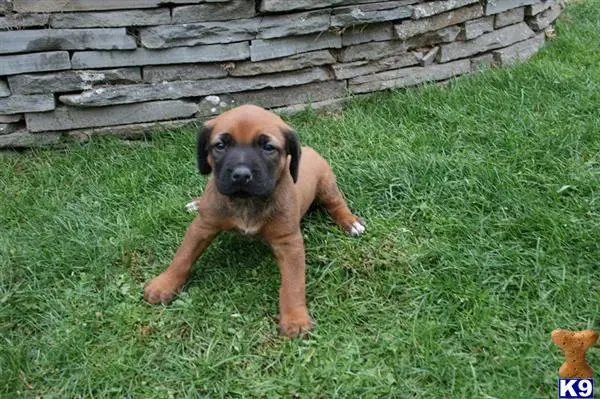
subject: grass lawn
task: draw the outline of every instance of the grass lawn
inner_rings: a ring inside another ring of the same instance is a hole
[[[507,70],[492,70],[458,79],[446,87],[426,86],[356,100],[340,115],[316,116],[307,111],[290,119],[303,141],[328,157],[353,210],[368,221],[368,235],[357,239],[343,235],[322,210],[309,214],[303,225],[306,241],[309,308],[318,325],[308,340],[286,340],[276,336],[278,269],[268,249],[244,237],[222,234],[199,260],[185,292],[171,306],[151,306],[142,301],[143,284],[167,266],[192,216],[183,210],[184,203],[201,192],[205,180],[195,170],[193,131],[164,132],[145,144],[106,139],[64,150],[37,150],[20,154],[0,153],[0,397],[121,397],[144,398],[191,397],[291,397],[556,398],[557,372],[564,357],[548,338],[553,328],[600,329],[600,0],[569,5],[557,27],[558,36],[529,63]],[[588,352],[589,363],[600,372],[600,350]]]

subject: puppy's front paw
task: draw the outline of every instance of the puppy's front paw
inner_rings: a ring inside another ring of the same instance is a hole
[[[290,338],[301,337],[305,336],[313,327],[313,322],[305,308],[292,311],[289,311],[284,314],[282,314],[279,325],[279,333]]]
[[[349,226],[347,229],[348,234],[352,235],[353,236],[359,236],[363,234],[366,230],[366,225],[363,219],[359,218],[356,218]]]
[[[144,299],[151,304],[160,304],[158,303],[166,304],[170,303],[175,297],[185,282],[165,273],[162,273],[150,281],[146,286],[144,290]]]
[[[193,201],[185,205],[186,210],[191,213],[196,212],[200,209],[199,208],[198,205],[196,201]]]

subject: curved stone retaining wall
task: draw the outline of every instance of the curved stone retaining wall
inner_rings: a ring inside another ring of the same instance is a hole
[[[91,135],[109,133],[127,136],[149,130],[157,124],[172,126],[214,114],[234,104],[253,103],[280,111],[296,111],[311,102],[315,108],[338,106],[348,93],[358,94],[448,79],[471,71],[483,65],[507,65],[526,59],[538,50],[545,40],[544,32],[559,15],[563,7],[558,0],[457,0],[435,1],[410,0],[41,0],[0,0],[0,147],[15,147],[58,143],[68,138],[85,139]]]

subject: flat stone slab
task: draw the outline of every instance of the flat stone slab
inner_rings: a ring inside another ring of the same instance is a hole
[[[36,53],[18,55],[0,56],[0,75],[10,75],[31,72],[37,72],[58,70],[71,69],[71,64],[69,58],[69,53],[65,51],[58,52]]]
[[[391,41],[365,43],[343,48],[339,53],[338,57],[337,57],[340,62],[349,62],[361,60],[375,60],[392,56],[399,55],[406,53],[408,48],[406,43],[396,40]]]
[[[0,30],[19,30],[24,28],[37,27],[42,27],[48,23],[49,19],[49,14],[8,14],[4,16],[0,16]]]
[[[509,46],[517,42],[533,37],[535,34],[524,22],[516,25],[513,25],[499,29],[481,36],[473,40],[466,42],[455,42],[443,45],[441,47],[438,59],[439,62],[447,62],[455,59],[464,58],[480,53],[485,52],[499,48]]]
[[[0,80],[0,97],[6,97],[11,95],[11,91],[8,86],[5,80]]]
[[[317,10],[305,12],[282,15],[268,15],[261,17],[256,38],[261,39],[267,39],[283,37],[304,35],[317,32],[324,32],[328,30],[330,25],[330,10]]]
[[[341,36],[333,33],[316,34],[276,39],[267,39],[265,40],[259,39],[251,41],[250,50],[250,55],[251,61],[260,61],[270,59],[279,58],[301,53],[329,48],[338,48],[342,47],[342,41]]]
[[[148,66],[144,67],[143,78],[145,82],[154,83],[167,81],[211,79],[225,77],[228,75],[227,70],[221,65],[210,63],[207,64],[186,64],[176,65],[154,66]]]
[[[407,49],[411,49],[423,47],[429,47],[435,45],[452,42],[456,40],[461,31],[460,26],[454,25],[434,31],[415,36],[408,39],[403,42]]]
[[[479,0],[440,0],[436,1],[431,1],[424,3],[414,5],[412,8],[413,9],[412,16],[413,19],[419,19],[428,17],[442,13],[448,11],[469,5],[474,4],[479,2]]]
[[[316,51],[292,55],[288,57],[256,62],[247,62],[247,61],[235,63],[233,68],[229,70],[229,75],[234,76],[249,76],[297,70],[318,66],[334,64],[336,61],[332,54],[327,50]]]
[[[506,26],[518,23],[524,20],[524,13],[525,7],[519,7],[499,13],[495,15],[495,28],[497,29]]]
[[[426,82],[444,80],[470,72],[471,68],[470,60],[462,60],[444,64],[436,64],[425,67],[416,67],[404,68],[350,79],[349,84],[349,90],[353,93],[365,93],[380,90],[398,88],[415,85]]]
[[[525,7],[525,15],[530,16],[534,16],[540,13],[541,12],[546,10],[557,3],[555,0],[541,0],[536,3],[529,6]]]
[[[53,110],[55,107],[55,100],[53,95],[49,94],[23,95],[21,94],[13,94],[12,96],[0,98],[0,111],[4,114],[15,114],[27,112],[41,112]]]
[[[411,52],[403,54],[373,61],[369,60],[358,61],[347,63],[339,63],[332,66],[336,79],[348,79],[359,76],[371,74],[388,70],[396,69],[419,64],[423,53],[417,52]]]
[[[0,53],[9,53],[28,52],[52,50],[79,50],[92,49],[123,50],[136,48],[136,43],[134,38],[126,34],[125,28],[109,28],[105,29],[60,29],[26,30],[0,32]]]
[[[38,146],[59,144],[61,141],[61,135],[56,133],[40,134],[34,134],[22,131],[12,133],[0,136],[0,148],[25,148]]]
[[[16,93],[25,94],[52,93],[56,93],[91,89],[94,85],[110,83],[133,83],[141,81],[141,68],[120,68],[118,69],[65,71],[41,74],[25,74],[9,76],[8,81],[10,85]]]
[[[327,111],[332,112],[342,110],[345,100],[344,98],[339,98],[337,99],[333,99],[314,102],[306,104],[298,104],[286,106],[284,107],[272,108],[271,111],[277,114],[282,115],[292,115],[310,109],[316,111]]]
[[[116,104],[123,104],[157,100],[204,96],[219,93],[230,93],[278,87],[292,86],[329,80],[331,76],[328,70],[324,68],[319,67],[295,72],[285,72],[271,75],[239,78],[230,78],[189,81],[166,82],[150,84],[127,85],[93,89],[76,95],[63,95],[59,97],[60,101],[68,105],[91,107],[99,107]]]
[[[421,34],[441,29],[449,26],[454,25],[478,18],[483,16],[483,9],[481,5],[477,4],[433,16],[429,18],[418,20],[413,20],[405,21],[400,24],[395,25],[396,34],[399,39],[405,40],[411,37]]]
[[[494,30],[494,16],[489,16],[465,22],[464,29],[464,40],[471,40]]]
[[[499,65],[506,66],[511,66],[517,63],[527,61],[532,56],[538,52],[543,45],[545,41],[544,33],[541,33],[532,38],[515,44],[506,48],[493,51],[494,62]]]
[[[413,11],[410,7],[406,6],[404,1],[383,1],[385,2],[357,5],[333,9],[331,16],[331,27],[345,27],[360,24],[382,22],[402,19],[411,17]]]
[[[102,127],[86,129],[77,129],[63,132],[61,133],[79,142],[86,142],[97,136],[116,136],[124,138],[141,138],[150,136],[155,132],[167,129],[175,129],[198,122],[196,118],[192,119],[179,119],[171,121],[160,121],[145,123],[121,125],[117,126]]]
[[[531,5],[538,2],[540,0],[487,0],[485,12],[486,15],[490,15],[495,14],[509,10],[515,8],[524,6]]]
[[[165,3],[163,0],[72,0],[12,0],[14,11],[20,13],[45,12],[91,11],[127,9],[146,8],[153,8],[161,6]],[[177,4],[186,4],[215,2],[226,2],[230,0],[169,0],[168,3]]]
[[[542,12],[527,20],[530,27],[536,31],[540,31],[545,29],[551,25],[560,15],[562,11],[562,8],[560,4],[553,4],[549,8]]]
[[[116,106],[112,107],[90,108],[58,107],[53,112],[33,113],[27,113],[25,116],[28,129],[32,132],[57,131],[106,126],[121,125],[191,117],[197,110],[196,104],[184,101],[176,100],[174,101],[160,101]]]
[[[1,115],[0,113],[0,123],[13,123],[18,122],[23,119],[23,115],[21,114]]]
[[[158,65],[182,63],[194,63],[228,61],[242,60],[250,58],[250,50],[247,42],[242,42],[238,43],[209,45],[190,47],[182,47],[159,50],[150,50],[139,48],[133,51],[100,51],[74,52],[72,59],[72,64],[74,69],[96,68],[107,68],[127,66],[154,65]]]
[[[240,19],[252,17],[256,15],[256,8],[254,0],[230,0],[224,3],[209,3],[177,7],[172,9],[172,24],[187,23],[205,21],[218,21]]]
[[[395,39],[395,34],[393,24],[388,22],[384,23],[361,25],[355,25],[344,30],[342,34],[342,46],[346,47],[347,46],[376,41],[387,41]]]
[[[115,27],[146,26],[168,24],[172,21],[168,7],[160,9],[134,10],[129,10],[98,12],[77,12],[67,13],[67,12],[51,14],[50,21],[51,28],[100,28]]]
[[[288,0],[262,0],[260,3],[260,12],[278,12],[295,10],[312,9],[322,8],[334,6],[350,5],[353,4],[378,2],[382,0],[296,0],[292,1]],[[406,4],[410,4],[418,1],[405,1]]]
[[[11,133],[15,131],[19,128],[19,124],[17,123],[0,123],[0,135],[3,135]]]

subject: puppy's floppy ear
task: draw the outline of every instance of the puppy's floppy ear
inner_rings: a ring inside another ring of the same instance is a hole
[[[284,128],[283,132],[285,139],[286,154],[291,155],[291,160],[289,170],[295,184],[297,182],[299,169],[299,165],[301,154],[301,147],[297,133],[293,130],[289,128]]]
[[[212,131],[212,127],[205,123],[197,132],[197,165],[200,173],[204,175],[210,174],[212,170],[211,166],[208,162],[208,147]]]

